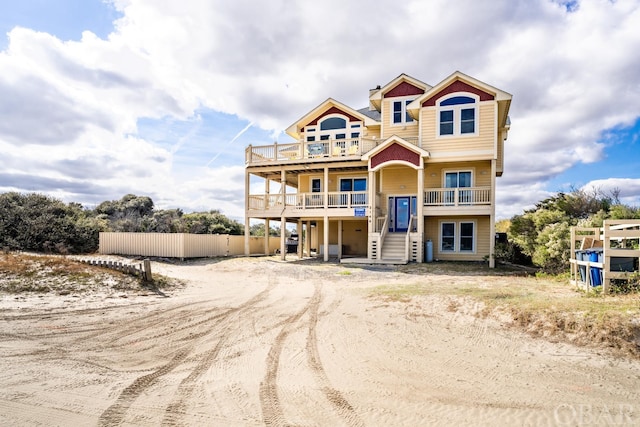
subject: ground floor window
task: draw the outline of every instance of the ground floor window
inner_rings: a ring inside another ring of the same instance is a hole
[[[475,252],[475,233],[476,231],[475,222],[471,221],[442,221],[440,224],[440,252]]]

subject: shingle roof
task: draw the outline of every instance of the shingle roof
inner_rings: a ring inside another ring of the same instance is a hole
[[[357,110],[358,112],[367,116],[378,122],[381,120],[381,114],[379,111],[375,110],[371,110],[367,107]]]

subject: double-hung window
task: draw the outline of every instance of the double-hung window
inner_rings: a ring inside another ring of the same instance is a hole
[[[474,97],[462,95],[457,95],[441,100],[438,104],[438,136],[454,136],[477,135],[477,124],[478,110],[477,105],[478,101]]]
[[[442,222],[441,225],[441,237],[440,252],[455,252],[455,242],[456,238],[455,236],[456,226],[456,222]]]
[[[392,101],[393,112],[393,116],[392,120],[393,124],[398,125],[410,123],[414,122],[413,118],[409,115],[406,108],[414,99],[401,99],[403,100]]]
[[[440,252],[447,253],[445,252],[454,253],[475,252],[475,222],[467,221],[450,221],[452,222],[444,221],[440,223]]]
[[[474,222],[460,222],[459,252],[474,252]]]

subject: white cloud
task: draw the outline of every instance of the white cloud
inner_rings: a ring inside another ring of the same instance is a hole
[[[578,162],[595,162],[607,155],[602,133],[613,126],[629,125],[638,119],[640,83],[640,3],[636,0],[582,0],[568,12],[562,1],[486,1],[464,0],[453,7],[449,1],[405,1],[375,0],[365,4],[332,0],[322,2],[193,0],[181,2],[154,0],[113,0],[114,5],[124,14],[106,40],[86,31],[80,41],[61,41],[50,35],[19,28],[11,30],[9,48],[0,54],[0,146],[7,155],[1,162],[6,173],[38,176],[39,188],[46,188],[46,178],[52,179],[70,199],[94,190],[98,199],[116,198],[127,192],[152,195],[158,206],[179,206],[186,210],[216,208],[242,217],[243,180],[241,170],[244,147],[236,145],[239,160],[232,174],[242,185],[225,178],[229,170],[215,166],[224,176],[198,166],[187,173],[175,169],[175,158],[189,145],[176,140],[172,150],[136,135],[139,118],[190,120],[203,108],[231,114],[276,134],[329,96],[358,108],[366,106],[368,88],[388,82],[403,71],[432,85],[458,69],[514,95],[504,177],[499,179],[499,210],[514,214],[548,195],[543,184]],[[200,166],[225,147],[213,147]],[[13,188],[0,182],[0,189]]]

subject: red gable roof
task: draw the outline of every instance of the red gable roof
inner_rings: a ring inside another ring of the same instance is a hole
[[[417,152],[409,150],[409,149],[397,143],[393,143],[383,150],[375,154],[371,159],[371,169],[374,169],[378,166],[388,161],[399,160],[413,164],[419,167],[420,165],[420,156]]]
[[[493,100],[494,96],[477,88],[466,83],[460,80],[457,80],[451,84],[434,95],[425,101],[424,101],[422,105],[423,107],[434,106],[436,100],[448,94],[458,92],[467,92],[472,93],[480,97],[480,101],[484,101]]]
[[[419,88],[405,81],[403,81],[392,89],[383,95],[385,98],[406,96],[415,95],[421,95],[425,93],[424,89]]]

